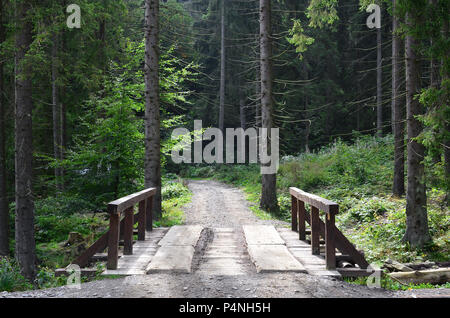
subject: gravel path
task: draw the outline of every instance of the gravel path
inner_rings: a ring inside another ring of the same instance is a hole
[[[238,189],[216,181],[208,180],[190,180],[187,185],[193,194],[192,202],[185,206],[184,210],[186,219],[185,220],[186,224],[199,224],[206,227],[217,228],[240,228],[244,225],[249,224],[265,224],[277,226],[288,226],[288,223],[277,220],[262,220],[255,216],[249,208],[251,203],[246,200],[242,192]]]
[[[300,273],[281,273],[259,274],[252,271],[244,275],[230,276],[221,276],[213,275],[200,271],[196,271],[192,274],[158,274],[134,276],[116,279],[106,279],[82,284],[80,289],[64,287],[33,291],[10,293],[0,293],[0,297],[31,298],[47,297],[82,298],[112,297],[117,298],[185,298],[207,298],[211,297],[236,298],[248,297],[253,298],[266,298],[347,297],[450,297],[449,289],[442,289],[395,292],[354,285],[332,278],[314,276]],[[204,180],[200,181],[190,181],[188,185],[193,193],[192,203],[185,207],[186,224],[200,224],[206,227],[215,228],[234,228],[239,232],[243,224],[271,224],[277,226],[288,225],[284,222],[272,220],[260,220],[250,211],[248,203],[240,190],[214,181]],[[203,235],[203,248],[207,247],[207,241],[211,239],[210,235]],[[193,261],[201,262],[198,258]]]

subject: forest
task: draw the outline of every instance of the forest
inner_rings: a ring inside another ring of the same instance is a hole
[[[54,275],[54,270],[65,266],[108,228],[107,202],[150,187],[158,188],[152,208],[156,227],[183,224],[183,206],[190,201],[191,194],[183,180],[210,178],[239,187],[244,191],[257,217],[290,221],[289,187],[295,187],[338,202],[342,208],[337,223],[353,243],[364,248],[369,261],[382,263],[389,258],[404,262],[425,261],[450,262],[450,119],[449,0],[82,0],[64,1],[44,0],[0,0],[0,292],[59,286],[65,283]],[[279,128],[280,165],[276,174],[260,174],[260,163],[175,163],[170,156],[177,141],[171,136],[174,129],[182,127],[194,132],[196,120],[202,120],[203,130],[212,127],[224,132],[228,128]],[[371,6],[378,4],[380,25],[370,27]],[[83,237],[77,245],[67,244],[67,237],[73,231]],[[384,287],[403,288],[389,280]]]

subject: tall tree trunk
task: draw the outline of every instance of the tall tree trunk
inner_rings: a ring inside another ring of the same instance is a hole
[[[5,113],[6,101],[4,97],[4,80],[3,66],[4,56],[0,55],[0,256],[5,256],[9,255],[9,217],[7,197],[6,186],[6,163],[5,140]],[[4,19],[3,21],[4,11],[4,0],[0,0],[0,45],[5,41]]]
[[[262,128],[266,128],[268,131],[268,146],[267,144],[268,153],[270,153],[270,130],[273,126],[273,98],[272,94],[273,84],[272,59],[271,30],[271,0],[260,0],[260,41],[261,71],[261,100]],[[278,205],[276,193],[276,174],[262,174],[262,187],[260,204],[261,208],[270,211],[278,211]]]
[[[311,121],[312,120],[308,119],[308,97],[306,93],[305,95],[304,109],[305,117],[305,151],[306,153],[310,153],[309,143],[310,131],[311,125]]]
[[[31,280],[35,277],[35,263],[36,259],[35,252],[34,223],[34,203],[32,191],[32,160],[33,156],[32,143],[32,93],[31,66],[29,62],[25,60],[26,55],[30,48],[32,40],[32,29],[29,15],[30,3],[24,1],[16,3],[16,19],[17,23],[15,69],[16,76],[15,89],[15,161],[15,189],[16,203],[15,236],[16,243],[15,250],[16,257],[21,268],[22,274],[27,278]]]
[[[306,120],[305,137],[305,151],[306,153],[310,153],[309,143],[309,139],[310,133],[311,122],[310,120]]]
[[[54,159],[58,161],[62,159],[61,156],[61,115],[61,109],[59,101],[59,87],[57,83],[58,79],[58,63],[57,59],[58,53],[58,35],[55,34],[53,38],[52,55],[52,65],[51,69],[52,75],[52,104],[53,126],[53,139]],[[61,168],[57,165],[54,170],[55,175],[56,187],[57,191],[62,191],[62,183],[61,176],[62,178]]]
[[[400,38],[396,33],[398,31],[399,21],[394,12],[393,18],[392,45],[392,126],[394,137],[394,166],[393,189],[393,195],[399,197],[405,194],[404,165],[404,119],[402,98],[399,99],[401,82],[401,62],[400,49],[402,42]],[[396,3],[397,0],[393,0],[393,10],[395,13]]]
[[[145,145],[146,150],[145,161],[145,183],[146,187],[157,187],[157,192],[153,200],[153,213],[158,220],[161,215],[161,173],[160,150],[160,103],[159,80],[159,0],[145,0],[145,19],[146,23],[145,34],[146,47],[145,58],[145,78],[146,90],[145,95],[146,107],[145,136],[146,140]]]
[[[438,88],[440,82],[439,78],[440,68],[440,61],[433,56],[432,55],[430,62],[430,86],[434,88]],[[431,10],[437,10],[436,6],[437,2],[436,0],[431,0],[429,1],[432,7],[435,7]],[[432,46],[434,41],[433,36],[432,36],[430,41]]]
[[[423,159],[424,161],[425,147],[414,139],[421,133],[422,129],[421,122],[415,117],[423,113],[421,105],[415,97],[420,91],[420,67],[419,62],[420,58],[417,52],[417,41],[411,34],[407,34],[405,42],[406,52],[406,97],[407,119],[408,144],[407,151],[407,178],[408,182],[407,191],[406,214],[406,232],[403,239],[408,242],[414,247],[420,247],[431,240],[428,227],[426,197],[425,177]],[[413,28],[417,22],[413,12],[408,12],[406,17],[408,27]]]
[[[59,85],[59,89],[58,91],[60,98],[59,97],[60,109],[60,151],[59,156],[61,160],[65,160],[65,153],[67,136],[66,133],[66,107],[64,98],[65,94],[65,85]],[[66,42],[65,38],[63,34],[61,34],[60,39],[60,46],[59,48],[61,52],[64,52],[66,46]],[[65,174],[65,169],[62,167],[60,171],[61,175],[61,188],[64,192],[65,182],[64,176]],[[65,7],[67,2],[65,0],[62,5]],[[60,64],[64,63],[61,59]]]
[[[377,134],[380,138],[383,134],[383,119],[382,96],[382,31],[380,27],[377,30]]]
[[[256,72],[256,83],[255,92],[256,96],[255,103],[255,127],[257,128],[261,127],[261,76],[260,67],[257,67]],[[260,60],[260,56],[258,54],[257,57],[258,61]]]
[[[225,36],[225,0],[221,0],[221,52],[220,75],[220,90],[219,94],[220,98],[219,113],[219,128],[223,133],[224,129],[224,125],[225,103],[225,89],[226,73],[225,75],[226,70],[225,66],[226,60]]]
[[[440,61],[435,56],[432,49],[430,61],[430,87],[432,88],[439,89],[440,83]],[[441,162],[441,156],[442,154],[440,150],[445,150],[440,148],[438,151],[433,151],[433,149],[428,149],[428,152],[432,158],[432,163],[437,164]],[[437,1],[435,0],[429,0],[432,12],[435,12],[439,9],[436,7]],[[430,41],[430,46],[433,47],[433,43],[435,43],[435,35],[431,32]],[[437,135],[441,133],[438,129],[433,129],[433,133]]]
[[[446,184],[447,190],[446,199],[447,205],[450,205],[450,139],[447,135],[447,137],[444,141],[444,161]],[[444,87],[444,83],[449,80],[449,75],[448,68],[445,64],[446,60],[448,60],[448,51],[447,55],[442,58],[441,64],[443,69],[441,81],[442,84],[441,87]],[[449,28],[449,22],[448,20],[443,23],[442,33],[444,38],[448,38]],[[444,128],[447,132],[450,131],[450,123],[447,121]],[[448,101],[450,97],[447,89],[445,95],[443,99]]]
[[[246,128],[246,122],[245,105],[245,99],[241,92],[240,101],[240,127],[245,130]]]

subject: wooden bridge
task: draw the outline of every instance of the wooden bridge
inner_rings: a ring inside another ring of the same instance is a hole
[[[169,228],[153,228],[152,215],[152,200],[157,189],[152,188],[121,198],[108,204],[107,210],[110,216],[109,230],[103,235],[72,263],[80,266],[84,275],[94,274],[97,270],[87,267],[95,261],[106,261],[105,275],[138,275],[158,272],[207,273],[217,275],[236,275],[254,272],[260,273],[269,272],[302,272],[314,275],[322,275],[339,277],[356,276],[368,276],[374,273],[365,259],[363,252],[358,250],[335,226],[335,217],[339,212],[339,207],[336,203],[292,187],[290,193],[292,202],[291,214],[292,224],[290,229],[268,225],[242,225],[242,229],[226,228],[206,229],[200,225],[186,226],[176,226]],[[213,239],[203,251],[199,252],[197,246],[205,233],[209,233]],[[201,265],[193,265],[193,260],[196,256],[202,258]],[[239,244],[239,234],[243,232],[244,244]],[[57,275],[67,274],[66,269],[59,269]],[[137,242],[133,239],[137,233]],[[320,220],[323,213],[324,221]]]

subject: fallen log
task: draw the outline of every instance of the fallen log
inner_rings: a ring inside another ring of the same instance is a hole
[[[437,284],[442,284],[450,282],[450,268],[442,268],[438,269],[434,269],[417,271],[409,272],[398,272],[390,273],[389,276],[400,283],[405,285],[410,284],[420,284],[424,283]]]
[[[411,272],[415,270],[408,266],[407,266],[404,264],[397,262],[398,261],[388,259],[384,264],[384,266],[382,266],[392,272],[398,271],[401,272]]]
[[[404,263],[404,265],[413,269],[413,270],[417,270],[434,269],[432,268],[437,269],[437,267],[447,267],[450,265],[438,266],[438,263],[426,261],[428,262],[416,263]]]

